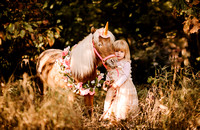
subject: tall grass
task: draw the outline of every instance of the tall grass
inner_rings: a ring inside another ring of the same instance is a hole
[[[138,93],[140,111],[135,115],[131,115],[127,120],[110,124],[108,121],[98,121],[103,111],[103,105],[106,93],[101,90],[96,93],[94,101],[94,112],[91,118],[86,114],[86,108],[84,105],[82,96],[78,96],[74,99],[70,92],[63,89],[49,90],[45,96],[42,96],[38,94],[35,83],[29,75],[24,74],[22,79],[17,81],[12,81],[6,84],[6,85],[3,89],[3,94],[0,98],[0,128],[3,129],[76,129],[113,129],[117,128],[122,129],[198,129],[200,126],[200,73],[194,73],[191,68],[184,68],[174,75],[173,71],[169,71],[165,68],[161,68],[156,70],[155,76],[148,79],[149,84],[138,85],[136,86]]]
[[[7,84],[6,89],[3,95],[0,100],[0,124],[1,128],[7,129],[12,128],[27,129],[27,128],[31,129],[35,129],[39,128],[43,129],[60,128],[82,128],[82,124],[81,117],[82,114],[80,110],[80,106],[75,103],[71,104],[69,95],[71,94],[67,91],[63,90],[51,91],[49,90],[45,96],[40,96],[34,89],[35,84],[28,75],[24,74],[23,79],[12,83]],[[78,107],[73,107],[76,105]]]

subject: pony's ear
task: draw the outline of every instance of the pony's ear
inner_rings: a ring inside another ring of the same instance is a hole
[[[91,27],[91,33],[94,34],[96,30],[94,27]]]

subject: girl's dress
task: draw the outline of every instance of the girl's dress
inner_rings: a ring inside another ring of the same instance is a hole
[[[138,109],[138,99],[137,92],[135,86],[132,81],[131,76],[131,66],[130,62],[123,60],[122,60],[117,63],[118,67],[117,69],[113,69],[108,72],[106,76],[106,80],[114,80],[114,83],[119,87],[115,89],[111,87],[111,88],[108,89],[104,105],[104,108],[103,119],[111,119],[115,118],[117,120],[122,120],[127,118],[129,114],[134,113],[136,113]],[[113,98],[114,94],[116,96]]]

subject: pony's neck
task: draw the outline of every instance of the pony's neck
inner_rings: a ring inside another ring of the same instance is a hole
[[[79,82],[86,82],[95,78],[96,76],[96,67],[97,63],[95,54],[93,48],[92,38],[92,34],[90,34],[81,41],[72,49],[71,54],[71,60],[70,64],[72,76]]]

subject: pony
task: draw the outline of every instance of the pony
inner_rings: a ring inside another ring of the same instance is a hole
[[[95,29],[92,26],[91,31],[92,32],[81,41],[79,41],[76,45],[72,47],[72,49],[70,53],[70,66],[71,76],[74,80],[75,82],[79,83],[79,82],[83,83],[94,80],[97,76],[97,67],[101,64],[103,64],[107,69],[107,67],[114,68],[116,67],[116,57],[114,54],[113,42],[115,41],[115,37],[108,29],[108,23],[107,21],[105,28]],[[62,87],[66,86],[66,82],[63,81],[63,77],[59,72],[59,70],[55,63],[56,63],[57,58],[58,60],[62,55],[62,50],[58,49],[47,49],[40,54],[37,61],[36,66],[37,77],[38,77],[42,84],[40,87],[41,94],[43,95],[45,90],[49,87]],[[88,108],[88,112],[90,116],[92,115],[94,94],[86,94],[88,95],[84,95],[84,100],[85,104]]]

